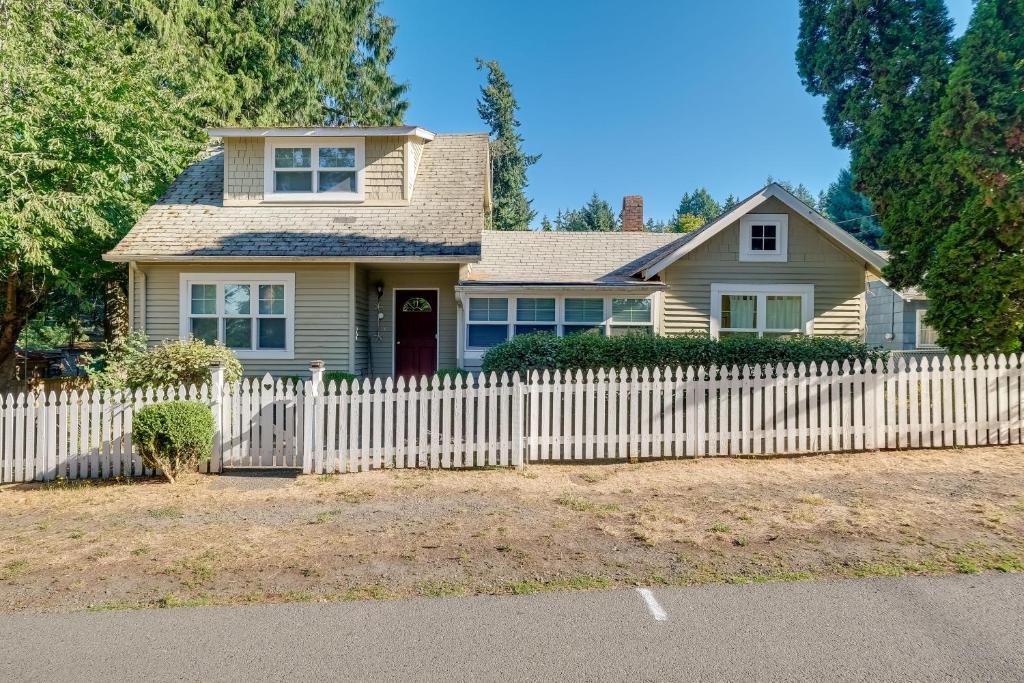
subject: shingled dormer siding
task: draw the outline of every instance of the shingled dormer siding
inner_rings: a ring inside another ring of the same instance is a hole
[[[411,155],[409,178],[406,178],[406,162],[407,138],[399,136],[381,136],[365,138],[365,204],[380,203],[400,203],[407,200],[411,194],[419,153]],[[224,199],[229,202],[246,203],[256,203],[264,200],[264,137],[243,137],[224,139]],[[412,146],[419,150],[423,143],[415,142]]]

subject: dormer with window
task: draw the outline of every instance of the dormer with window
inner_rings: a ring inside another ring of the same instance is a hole
[[[365,128],[351,127],[321,127],[317,128],[232,128],[212,129],[209,136],[222,138],[224,142],[224,202],[226,206],[274,204],[340,204],[374,206],[401,206],[411,201],[423,146],[433,140],[435,134],[418,127]]]
[[[749,262],[788,262],[788,214],[749,214],[741,218],[740,225],[740,237],[739,260]]]

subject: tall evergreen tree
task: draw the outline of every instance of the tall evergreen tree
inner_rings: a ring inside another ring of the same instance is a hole
[[[740,200],[734,194],[730,193],[726,198],[722,204],[722,211],[726,212],[730,211],[738,205]]]
[[[969,26],[964,36],[939,115],[933,125],[927,142],[935,149],[935,165],[932,176],[936,202],[957,209],[956,218],[940,236],[924,277],[924,287],[931,299],[927,318],[940,332],[940,342],[955,352],[1002,351],[1015,353],[1024,349],[1024,94],[1024,4],[1018,0],[978,0]]]
[[[193,107],[206,112],[209,123],[216,125],[315,125],[330,124],[385,125],[400,123],[407,106],[405,85],[397,84],[387,72],[393,57],[394,21],[378,12],[378,0],[248,0],[244,2],[211,2],[199,0],[93,0],[96,7],[113,21],[131,22],[141,38],[154,39],[164,45],[176,68],[168,70],[177,88],[188,93]]]
[[[681,219],[686,216],[697,217],[700,221],[699,227],[713,220],[721,213],[722,209],[718,202],[714,199],[705,187],[700,187],[691,192],[685,192],[680,201],[676,214],[676,223],[681,225]],[[692,226],[693,220],[688,218],[686,222],[688,226]]]
[[[848,169],[842,169],[837,178],[822,195],[820,206],[821,211],[846,231],[873,249],[879,249],[882,229],[875,217],[870,199],[855,190],[853,177]]]
[[[766,180],[766,184],[778,184],[790,193],[812,208],[819,209],[819,201],[803,183],[794,184],[789,181],[768,176]]]
[[[853,175],[857,180],[857,188],[870,198],[884,228],[893,261],[886,274],[896,287],[919,283],[943,226],[952,223],[951,205],[934,201],[933,180],[926,171],[932,149],[927,139],[947,81],[954,52],[951,22],[943,0],[800,0],[800,35],[796,58],[801,79],[808,92],[826,97],[824,117],[836,146],[851,149]]]
[[[502,230],[526,230],[535,215],[525,191],[528,184],[527,169],[540,159],[540,155],[528,155],[522,150],[523,138],[519,131],[520,122],[517,117],[519,107],[510,83],[497,61],[477,60],[477,69],[487,69],[487,83],[481,90],[481,97],[477,103],[478,114],[490,130],[492,138],[490,145],[492,196],[492,228]]]
[[[589,231],[606,232],[620,229],[620,224],[610,204],[604,200],[595,192],[585,205],[577,210],[560,211],[556,218],[555,229],[562,231]]]

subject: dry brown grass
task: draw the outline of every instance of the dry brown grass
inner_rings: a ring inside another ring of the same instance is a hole
[[[716,581],[751,582],[808,578],[1022,569],[1024,560],[1024,447],[821,456],[766,460],[712,459],[613,465],[531,466],[525,474],[510,470],[449,472],[393,471],[331,477],[304,477],[275,489],[237,490],[218,477],[197,478],[174,488],[160,481],[72,486],[15,485],[0,488],[0,606],[11,609],[59,609],[136,607],[527,592],[637,584],[683,584]]]

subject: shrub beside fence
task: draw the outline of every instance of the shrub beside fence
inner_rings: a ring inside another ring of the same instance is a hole
[[[225,384],[217,371],[212,387],[140,392],[91,392],[31,393],[5,397],[0,414],[0,481],[152,474],[144,468],[131,439],[132,415],[142,405],[183,398],[203,400],[213,409],[216,432],[209,471],[233,467],[300,467],[307,473],[351,472],[394,467],[454,468],[522,465],[528,462],[778,454],[1022,443],[1022,355],[966,358],[898,358],[882,361],[606,371],[534,372],[527,377],[479,373],[429,378],[291,383],[267,379]]]

